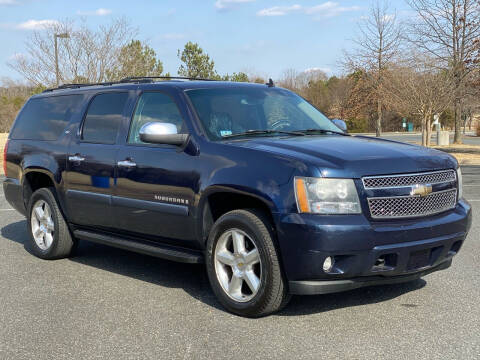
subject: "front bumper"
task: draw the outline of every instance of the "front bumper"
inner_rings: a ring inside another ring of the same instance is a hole
[[[382,276],[362,277],[347,280],[303,281],[289,281],[289,290],[291,294],[298,295],[313,295],[333,293],[352,290],[363,287],[381,285],[404,283],[418,279],[433,272],[446,269],[450,267],[452,262],[451,258],[445,260],[438,265],[421,271],[405,275],[390,276],[386,277]]]
[[[408,220],[378,221],[374,222],[361,215],[320,216],[311,214],[289,214],[276,216],[277,232],[284,271],[289,282],[291,293],[302,294],[328,293],[383,283],[408,281],[450,266],[452,258],[460,249],[471,225],[471,206],[462,199],[455,209],[433,216]],[[323,271],[323,261],[329,256],[333,257],[335,265],[329,273]]]

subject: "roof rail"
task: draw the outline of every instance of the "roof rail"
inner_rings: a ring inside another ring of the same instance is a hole
[[[116,84],[131,83],[149,83],[153,82],[157,79],[172,80],[182,80],[211,81],[215,81],[215,79],[198,78],[188,77],[182,77],[160,76],[142,76],[138,77],[130,77],[124,78],[118,81],[107,82],[91,83],[76,83],[64,84],[54,88],[48,88],[42,92],[49,92],[57,90],[71,89],[75,89],[83,87],[94,86],[108,86]]]
[[[201,78],[188,77],[172,76],[141,76],[137,77],[128,77],[123,79],[119,81],[120,83],[129,82],[153,82],[157,79],[172,80],[181,80],[202,81],[216,81],[215,79]]]
[[[45,94],[45,92],[49,92],[57,90],[70,89],[75,89],[83,87],[94,86],[107,86],[117,83],[115,82],[104,82],[102,83],[77,83],[63,84],[55,88],[49,88],[43,91]]]

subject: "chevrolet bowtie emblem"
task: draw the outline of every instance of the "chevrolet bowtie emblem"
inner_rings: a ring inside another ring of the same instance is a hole
[[[429,195],[431,192],[432,194],[432,185],[428,184],[425,185],[421,184],[417,184],[413,186],[412,189],[410,193],[411,196],[418,196],[423,197]]]

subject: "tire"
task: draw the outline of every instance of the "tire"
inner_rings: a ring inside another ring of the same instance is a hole
[[[28,203],[27,221],[29,234],[28,247],[34,255],[40,258],[48,260],[59,259],[67,257],[71,254],[73,248],[74,242],[64,217],[58,206],[54,188],[41,188],[33,193]]]
[[[206,261],[208,277],[212,288],[220,303],[229,311],[235,314],[247,317],[261,317],[278,311],[284,307],[290,299],[274,241],[272,226],[262,212],[255,210],[250,209],[246,210],[236,210],[226,213],[216,221],[207,240]],[[245,245],[242,252],[238,248],[242,249],[241,242]]]

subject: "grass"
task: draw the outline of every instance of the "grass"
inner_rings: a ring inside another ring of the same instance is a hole
[[[464,165],[480,165],[480,146],[474,145],[456,144],[452,144],[448,146],[433,146],[433,148],[446,152],[454,156],[458,160],[459,164]]]
[[[480,153],[457,153],[454,152],[449,154],[452,155],[456,158],[460,165],[480,165]]]
[[[445,149],[446,150],[454,150],[455,152],[459,152],[476,153],[476,152],[480,153],[480,146],[476,145],[462,144],[451,144],[447,146],[435,146],[437,145],[431,146],[437,149],[441,150]]]
[[[7,137],[8,137],[8,133],[0,133],[0,149],[1,153],[0,160],[0,175],[3,175],[3,151]]]

